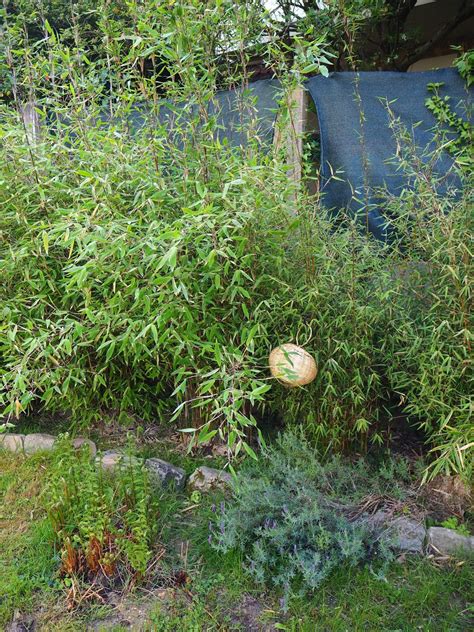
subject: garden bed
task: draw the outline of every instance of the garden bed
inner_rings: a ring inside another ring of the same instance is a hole
[[[158,493],[160,509],[156,519],[161,523],[156,536],[164,552],[162,570],[142,585],[124,587],[94,588],[68,610],[68,586],[59,572],[60,564],[45,511],[43,494],[54,458],[54,451],[31,454],[1,452],[1,529],[0,620],[7,630],[144,630],[263,631],[281,629],[302,631],[360,629],[413,629],[418,626],[431,630],[464,630],[468,625],[472,614],[469,587],[474,578],[473,560],[431,553],[428,558],[406,554],[400,555],[384,569],[383,578],[377,578],[369,567],[357,569],[345,563],[325,579],[314,593],[299,597],[295,594],[290,600],[287,611],[282,611],[282,591],[269,590],[248,576],[245,570],[249,563],[244,555],[236,549],[223,554],[210,547],[208,541],[208,522],[215,504],[219,506],[223,498],[220,490],[203,493],[163,490]],[[219,466],[219,459],[185,457],[181,451],[169,449],[167,458],[178,463],[189,473],[201,462]],[[149,445],[136,448],[136,456],[151,454]],[[399,501],[398,514],[403,516],[411,502]],[[102,448],[117,449],[117,443],[103,442]]]

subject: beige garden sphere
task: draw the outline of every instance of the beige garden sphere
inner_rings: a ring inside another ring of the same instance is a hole
[[[281,382],[288,386],[294,387],[307,385],[315,379],[317,374],[317,366],[313,357],[303,348],[291,343],[286,343],[272,350],[269,357],[269,365],[271,374]]]

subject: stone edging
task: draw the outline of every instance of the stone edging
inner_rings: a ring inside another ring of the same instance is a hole
[[[368,526],[388,532],[397,542],[397,549],[402,553],[430,554],[448,556],[456,554],[474,554],[474,536],[465,536],[451,529],[442,527],[432,527],[426,528],[422,522],[409,517],[402,516],[394,517],[382,510],[370,516],[366,516],[362,519]]]
[[[204,466],[198,467],[188,479],[185,470],[158,458],[149,458],[144,461],[145,466],[149,473],[151,482],[156,486],[165,486],[174,485],[177,490],[183,490],[187,484],[188,489],[192,491],[206,492],[212,489],[222,489],[230,485],[231,477],[227,472]],[[34,433],[27,435],[11,433],[0,434],[0,447],[11,452],[29,455],[42,451],[48,451],[53,449],[57,438],[52,435],[43,433]],[[91,456],[105,471],[112,472],[118,468],[122,467],[125,457],[124,453],[117,450],[109,450],[97,456],[97,448],[94,442],[82,437],[72,439],[73,446],[77,449],[88,444]]]
[[[20,452],[26,455],[30,455],[40,451],[48,451],[54,448],[56,439],[53,435],[42,433],[32,433],[27,435],[10,433],[2,433],[0,436],[0,447],[11,452]],[[92,456],[95,457],[97,453],[97,449],[95,443],[88,439],[82,437],[72,438],[72,444],[77,450],[84,445],[88,445]]]

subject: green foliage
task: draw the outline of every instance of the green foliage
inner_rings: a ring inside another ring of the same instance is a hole
[[[440,523],[441,526],[446,528],[451,529],[462,535],[467,536],[471,536],[470,532],[468,528],[465,524],[459,522],[457,516],[453,516]]]
[[[191,604],[187,600],[177,601],[170,613],[169,609],[163,608],[158,604],[150,614],[149,620],[144,627],[144,632],[174,632],[178,630],[189,632],[200,632],[204,630],[211,632],[222,629],[217,621],[211,619],[205,605],[201,600],[194,598]]]
[[[72,446],[67,434],[60,440],[49,474],[48,483],[44,492],[44,502],[61,554],[63,575],[71,577],[77,575],[89,579],[99,573],[112,579],[122,567],[140,576],[144,576],[152,556],[156,524],[157,505],[150,488],[146,471],[132,459],[131,455],[125,456],[123,465],[114,479],[109,479],[91,459],[87,445],[78,453]]]
[[[136,595],[127,597],[126,603],[143,609],[152,606],[147,622],[142,623],[144,630],[197,630],[204,632],[279,623],[280,628],[300,632],[362,630],[409,630],[413,629],[462,631],[468,629],[473,608],[469,604],[474,568],[473,564],[435,566],[426,559],[407,559],[404,564],[394,563],[386,572],[386,581],[379,581],[370,570],[344,566],[337,569],[320,587],[313,597],[292,598],[288,615],[284,616],[278,610],[278,597],[273,590],[265,595],[258,591],[248,578],[242,577],[240,556],[230,553],[224,556],[201,545],[200,538],[207,542],[207,519],[199,508],[189,520],[186,533],[181,532],[191,512],[173,511],[167,518],[170,546],[177,534],[190,543],[188,571],[193,579],[189,587],[194,599],[188,599],[189,591],[183,591],[181,598],[166,600],[159,605],[155,596],[148,600]],[[84,601],[78,612],[66,612],[63,593],[55,580],[58,563],[52,543],[54,533],[41,505],[41,491],[49,470],[51,454],[34,455],[27,458],[4,452],[0,459],[0,627],[8,628],[16,611],[33,616],[37,627],[54,631],[79,631],[91,626],[101,627],[99,616],[105,617],[109,612],[102,605],[100,610]]]
[[[79,40],[73,52],[51,31],[34,61],[27,45],[17,75],[17,97],[28,86],[36,91],[38,109],[51,125],[33,147],[10,107],[2,110],[2,205],[0,246],[2,321],[0,332],[2,394],[0,398],[7,415],[17,415],[34,406],[70,411],[73,420],[86,424],[113,409],[122,420],[134,415],[150,420],[173,412],[203,442],[219,432],[234,453],[251,450],[244,439],[259,406],[280,410],[290,419],[305,419],[324,446],[344,447],[353,442],[364,445],[384,390],[376,367],[381,355],[374,341],[390,310],[388,295],[380,296],[358,282],[378,267],[375,245],[367,244],[351,225],[349,231],[340,229],[320,211],[317,199],[292,191],[284,152],[265,153],[257,135],[253,102],[244,91],[241,104],[246,145],[234,150],[223,140],[206,108],[219,82],[246,83],[245,54],[239,71],[224,78],[209,50],[214,36],[225,27],[231,39],[246,48],[263,26],[251,11],[218,1],[201,16],[200,3],[160,7],[141,16],[139,37],[130,29],[123,38],[106,22],[100,23],[114,53],[93,63]],[[285,389],[268,381],[267,356],[282,341],[302,342],[316,355],[325,379],[288,397]],[[159,85],[178,108],[186,106],[185,117],[177,116],[172,135],[159,118],[163,100],[157,93],[156,78],[136,74],[142,58],[153,52],[181,77]],[[283,75],[282,125],[292,127],[291,91],[305,71],[327,66],[323,37],[303,47],[291,73]],[[145,113],[143,128],[133,123],[137,111]],[[105,107],[110,113],[111,123],[99,124]],[[62,80],[44,85],[45,72]],[[122,63],[107,63],[116,55]],[[122,46],[131,37],[132,47]]]
[[[440,93],[443,83],[434,83],[428,85],[428,89],[431,95],[426,101],[426,106],[434,115],[443,131],[443,140],[446,144],[449,152],[458,158],[458,163],[461,163],[466,170],[472,170],[474,157],[472,148],[473,136],[473,126],[469,121],[455,113],[451,107],[451,100],[449,96],[442,97]]]
[[[454,62],[454,64],[458,70],[461,76],[465,81],[468,88],[471,87],[474,82],[474,49],[471,49],[462,53],[458,56]]]
[[[458,165],[468,173],[472,173],[474,164],[473,139],[472,111],[463,112],[462,115],[453,110],[453,103],[448,95],[442,96],[443,83],[434,83],[427,86],[431,95],[426,101],[426,105],[435,117],[439,125],[439,132],[443,143],[449,152],[456,157]],[[467,92],[474,81],[474,50],[469,50],[459,55],[455,60],[454,64],[465,83]]]
[[[37,595],[42,595],[42,604],[51,598],[56,587],[55,578],[57,567],[53,544],[54,533],[41,505],[40,492],[44,484],[49,463],[49,455],[37,454],[27,458],[0,450],[0,629],[6,629],[15,611],[28,612],[34,609]]]
[[[132,418],[178,420],[179,427],[203,443],[217,436],[228,443],[230,454],[254,454],[247,439],[259,416],[276,413],[289,424],[304,424],[309,438],[322,450],[366,450],[369,441],[381,443],[380,412],[394,390],[439,450],[433,471],[466,469],[473,430],[468,416],[470,320],[469,199],[431,186],[429,157],[424,172],[412,155],[404,165],[417,186],[386,204],[402,242],[389,246],[376,243],[341,213],[336,220],[320,208],[319,197],[289,183],[287,157],[282,149],[265,150],[258,133],[255,104],[246,89],[250,75],[249,51],[259,50],[281,80],[281,137],[294,127],[291,93],[307,72],[325,73],[334,59],[329,32],[309,30],[295,36],[296,52],[272,38],[259,49],[270,18],[256,3],[209,2],[203,12],[201,2],[128,1],[118,8],[105,0],[98,12],[87,16],[97,24],[98,36],[93,45],[83,36],[88,24],[58,11],[55,26],[40,12],[30,16],[44,34],[39,42],[25,38],[27,0],[18,12],[5,12],[0,65],[10,80],[13,103],[0,105],[0,408],[9,419],[38,408],[69,412],[73,421],[86,426],[111,412],[123,421]],[[269,379],[267,361],[270,350],[285,341],[300,344],[317,358],[319,377],[306,388],[289,390]],[[231,148],[207,107],[221,86],[239,86],[242,146]],[[42,134],[35,137],[19,115],[26,100],[36,103]],[[162,120],[163,108],[171,103],[176,111],[172,129]],[[456,165],[468,184],[469,170],[455,146]],[[364,2],[345,6],[356,26]],[[410,279],[420,277],[415,293],[405,291],[406,270]],[[321,19],[341,10],[333,2]],[[380,1],[374,9],[381,18],[387,7]],[[399,131],[402,154],[409,142]],[[45,3],[47,13],[58,5]]]
[[[378,581],[368,569],[359,569],[346,566],[339,568],[319,590],[312,600],[302,599],[293,604],[289,622],[282,621],[282,629],[291,632],[322,632],[326,630],[337,632],[372,630],[389,632],[419,629],[425,632],[432,631],[443,632],[447,630],[461,632],[470,626],[472,611],[469,586],[473,579],[474,565],[466,563],[461,568],[453,566],[438,568],[425,559],[414,558],[402,564],[393,563],[386,576],[386,581]]]
[[[290,592],[299,586],[301,593],[314,590],[342,563],[356,564],[364,561],[377,559],[379,563],[391,559],[390,542],[382,536],[376,537],[367,524],[349,520],[347,507],[363,494],[378,488],[379,484],[395,487],[400,481],[384,481],[375,476],[371,479],[370,471],[362,461],[352,466],[335,459],[323,464],[316,459],[313,451],[300,435],[287,434],[279,438],[274,446],[266,450],[258,465],[244,470],[236,480],[234,501],[222,504],[212,525],[210,543],[223,553],[237,547],[247,554],[246,569],[257,582],[271,584],[283,589],[285,609]]]
[[[470,251],[472,232],[472,173],[458,167],[457,158],[449,173],[435,178],[432,168],[439,156],[440,148],[420,161],[415,159],[409,133],[398,128],[398,133],[406,149],[401,157],[401,166],[413,183],[413,188],[405,190],[400,197],[390,201],[388,209],[399,237],[398,260],[394,267],[394,289],[398,297],[397,308],[390,323],[389,333],[391,362],[387,363],[387,374],[393,391],[399,394],[405,409],[426,433],[433,444],[435,459],[431,465],[430,476],[442,472],[463,472],[468,478],[472,471],[472,458],[474,439],[471,415],[472,375],[472,259]]]
[[[388,283],[383,283],[389,274],[384,257],[389,254],[384,246],[367,239],[357,228],[353,220],[340,223],[325,218],[324,212],[310,208],[300,212],[301,232],[289,253],[289,259],[296,263],[300,269],[293,272],[291,298],[287,301],[285,317],[288,338],[296,331],[296,341],[310,351],[316,359],[319,371],[316,381],[304,390],[280,389],[277,394],[277,405],[286,421],[304,425],[307,434],[321,446],[339,450],[356,446],[365,450],[369,436],[371,441],[380,441],[376,425],[381,409],[381,403],[388,395],[382,376],[381,368],[387,360],[384,333],[393,311],[392,292]]]

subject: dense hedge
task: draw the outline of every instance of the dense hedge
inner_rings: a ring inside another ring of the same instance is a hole
[[[343,449],[382,440],[377,423],[384,401],[395,394],[441,448],[440,466],[462,471],[473,444],[469,418],[470,316],[469,199],[458,191],[444,191],[432,177],[429,161],[421,165],[407,156],[404,168],[413,176],[414,188],[386,205],[401,241],[386,246],[373,241],[341,214],[334,220],[321,209],[318,198],[290,184],[284,151],[263,152],[251,123],[244,129],[249,143],[234,150],[217,138],[215,118],[208,116],[206,105],[215,93],[219,75],[207,45],[224,20],[234,37],[251,42],[258,25],[251,13],[219,3],[201,15],[198,2],[141,16],[134,46],[121,48],[124,36],[101,24],[108,43],[106,59],[91,61],[81,43],[69,50],[51,30],[34,57],[27,42],[20,46],[18,24],[6,25],[6,66],[13,80],[17,110],[9,104],[0,109],[0,369],[2,410],[13,417],[36,406],[68,411],[77,422],[87,424],[107,413],[151,419],[175,415],[181,428],[198,429],[200,441],[220,433],[234,451],[253,452],[243,439],[258,415],[275,410],[289,423],[302,423],[319,446]],[[318,359],[319,378],[307,388],[290,391],[268,379],[267,356],[273,346],[289,341],[303,345]],[[194,114],[171,135],[157,121],[160,104],[153,77],[148,80],[137,71],[144,53],[165,57],[173,78],[166,87],[171,98],[194,106]],[[17,114],[22,98],[32,92],[45,121],[41,138],[35,142]],[[284,107],[300,76],[294,67],[286,74],[283,53],[278,66],[282,81],[282,126],[291,128],[291,108]],[[327,63],[321,39],[305,48],[294,64],[311,70]],[[150,123],[138,131],[127,124],[131,107],[147,102]],[[104,107],[111,111],[113,123],[101,124]],[[240,75],[228,79],[246,82],[245,55]],[[253,104],[249,96],[241,105],[252,114]]]

